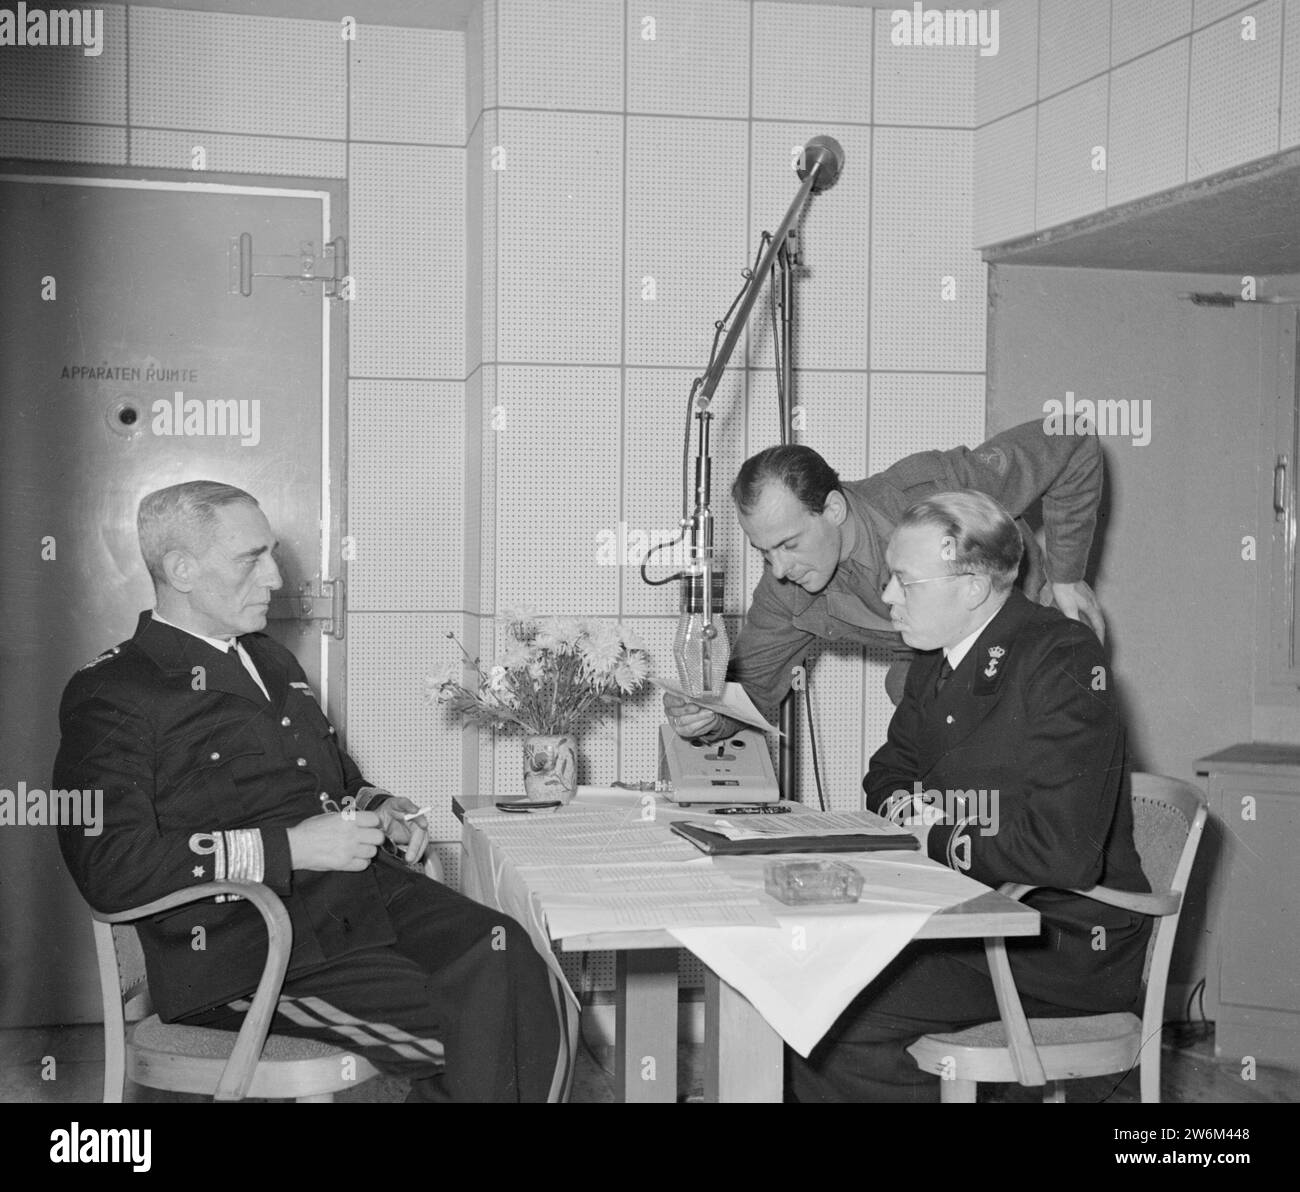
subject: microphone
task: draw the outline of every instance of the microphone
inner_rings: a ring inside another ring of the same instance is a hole
[[[716,564],[714,541],[714,519],[710,506],[711,464],[709,440],[711,416],[708,399],[699,398],[696,416],[700,427],[700,439],[695,471],[696,502],[690,528],[689,562],[682,574],[680,614],[674,642],[674,658],[683,690],[692,695],[718,695],[722,693],[730,654],[729,643],[722,615],[724,576]]]
[[[806,180],[812,169],[817,168],[817,175],[811,188],[813,193],[819,193],[834,185],[842,170],[844,163],[844,152],[842,147],[832,136],[818,135],[809,140],[801,155],[801,167],[796,170],[801,181]]]

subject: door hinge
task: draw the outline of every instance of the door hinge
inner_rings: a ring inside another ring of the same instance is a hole
[[[255,255],[252,234],[245,232],[231,239],[228,257],[228,292],[246,297],[253,295],[253,278],[262,278],[297,282],[301,293],[310,293],[315,285],[321,285],[324,297],[340,300],[350,298],[351,283],[347,271],[347,247],[345,238],[340,236],[326,243],[318,257],[313,241],[300,242],[297,254]]]
[[[320,591],[314,591],[311,582],[303,581],[296,591],[279,593],[271,597],[267,620],[288,620],[306,622],[319,622],[322,634],[343,641],[345,634],[346,608],[345,582],[341,579],[322,579],[319,585]]]

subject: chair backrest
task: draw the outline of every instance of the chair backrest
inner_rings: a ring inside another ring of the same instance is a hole
[[[1185,893],[1207,815],[1207,799],[1198,786],[1164,775],[1133,772],[1131,788],[1134,840],[1144,873],[1153,891]],[[1161,1022],[1168,969],[1181,912],[1181,902],[1179,911],[1159,918],[1148,942],[1143,977],[1146,988],[1146,1019]]]

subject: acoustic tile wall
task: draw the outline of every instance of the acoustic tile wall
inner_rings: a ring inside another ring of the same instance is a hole
[[[424,679],[447,659],[449,629],[477,642],[477,619],[465,615],[466,519],[465,442],[481,440],[476,422],[467,427],[465,350],[467,77],[464,33],[367,25],[363,15],[351,41],[333,20],[297,20],[130,5],[104,5],[103,52],[96,57],[59,49],[5,56],[0,72],[0,155],[32,159],[194,170],[196,146],[204,149],[206,171],[347,179],[351,268],[357,295],[349,310],[350,352],[348,518],[355,554],[349,569],[348,744],[368,776],[430,807],[435,834],[452,843],[457,837],[449,800],[477,771],[476,757],[462,756],[462,731],[424,702]],[[455,861],[455,843],[442,846],[446,861]]]
[[[980,58],[976,67],[976,110],[974,234],[976,245],[986,246],[1028,235],[1300,145],[1300,9],[1286,0],[1090,0],[1002,0],[999,54]]]
[[[475,383],[466,425],[481,426],[477,510],[467,506],[468,532],[480,550],[465,606],[483,614],[482,647],[492,647],[498,611],[523,602],[556,614],[615,617],[633,625],[669,671],[678,588],[644,586],[636,567],[649,543],[673,537],[681,510],[681,435],[690,381],[704,370],[719,320],[737,293],[764,230],[774,230],[799,185],[791,165],[810,135],[833,134],[846,149],[843,179],[814,200],[803,220],[797,344],[799,439],[817,446],[851,479],[920,447],[979,441],[983,432],[985,270],[970,246],[977,49],[893,46],[888,10],[724,0],[702,4],[671,0],[648,9],[615,1],[558,5],[537,0],[485,0],[470,21],[469,95],[471,228],[466,355]],[[736,524],[726,487],[742,459],[778,439],[772,329],[764,296],[715,398],[713,499],[729,614],[738,618],[762,569]],[[813,674],[825,756],[839,800],[853,791],[888,719],[882,660],[852,651],[821,656]],[[595,781],[653,778],[659,710],[653,704],[626,711],[591,743],[597,756],[616,750]],[[479,781],[519,785],[517,741],[474,742]],[[660,557],[651,574],[670,574],[681,553]],[[875,384],[887,403],[877,422]]]

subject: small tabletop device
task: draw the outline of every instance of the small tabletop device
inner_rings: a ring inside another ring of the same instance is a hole
[[[757,730],[745,729],[711,744],[679,736],[669,724],[660,726],[659,779],[668,786],[663,793],[672,801],[679,804],[704,803],[739,805],[777,802],[780,796],[776,777],[765,737]]]

